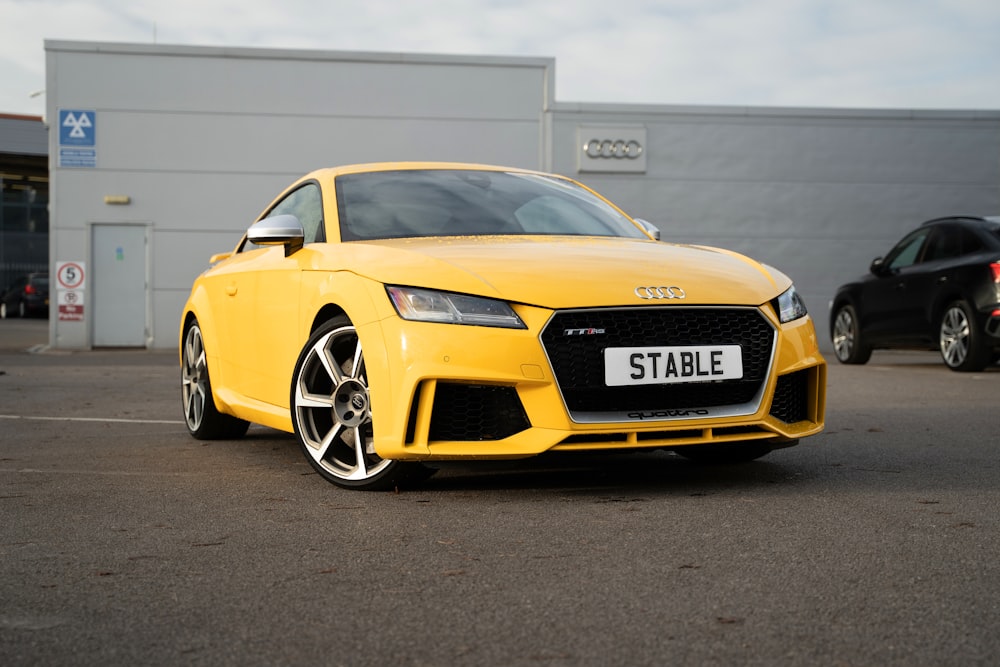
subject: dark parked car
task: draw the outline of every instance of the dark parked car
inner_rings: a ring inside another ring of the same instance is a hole
[[[962,217],[932,219],[905,236],[886,256],[873,260],[870,274],[840,287],[831,305],[830,332],[836,357],[845,364],[865,364],[874,349],[939,349],[947,367],[957,371],[980,371],[995,360],[1000,347],[1000,217]]]
[[[24,317],[31,315],[48,316],[49,292],[49,274],[42,272],[27,274],[19,277],[5,290],[0,298],[0,320],[15,316]]]

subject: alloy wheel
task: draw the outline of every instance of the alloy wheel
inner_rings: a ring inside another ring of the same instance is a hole
[[[207,381],[208,376],[204,345],[200,328],[196,325],[192,325],[187,332],[184,343],[182,363],[182,398],[186,423],[191,432],[197,431],[201,426],[204,417],[206,400],[208,392]]]
[[[311,340],[298,365],[293,394],[294,419],[303,447],[316,466],[339,482],[360,487],[395,463],[380,457],[375,453],[369,391],[363,351],[355,328],[348,324],[336,327]]]
[[[854,349],[855,341],[855,325],[852,313],[847,308],[842,308],[837,314],[834,323],[832,341],[837,358],[842,361],[849,359]]]
[[[940,349],[945,362],[949,367],[955,368],[961,366],[968,356],[971,336],[970,322],[964,310],[957,305],[953,305],[947,310],[942,319],[940,331]]]

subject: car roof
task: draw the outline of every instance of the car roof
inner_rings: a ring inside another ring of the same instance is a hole
[[[354,173],[388,171],[427,170],[453,170],[513,172],[522,173],[543,173],[528,169],[498,166],[494,165],[450,162],[414,162],[401,161],[399,162],[387,162],[356,164],[318,169],[302,178],[326,176],[336,176]]]
[[[992,231],[1000,230],[1000,216],[969,216],[959,215],[933,219],[922,223],[921,227],[937,225],[947,223],[957,223],[985,230]]]
[[[923,226],[949,222],[968,222],[974,224],[986,222],[987,223],[1000,223],[1000,215],[996,216],[959,215],[931,219],[921,224]]]

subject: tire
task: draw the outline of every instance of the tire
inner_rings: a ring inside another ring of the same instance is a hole
[[[960,372],[976,372],[984,370],[989,363],[992,355],[992,349],[986,344],[985,333],[976,328],[973,309],[964,301],[955,301],[947,307],[941,317],[939,331],[939,346],[943,361],[952,370]]]
[[[692,445],[677,447],[674,451],[681,456],[697,463],[719,465],[745,463],[762,457],[771,452],[773,448],[765,443],[728,443],[697,445]]]
[[[182,403],[187,427],[191,435],[197,439],[204,440],[238,439],[246,434],[250,422],[218,412],[214,402],[202,334],[197,320],[192,320],[185,333],[182,354]]]
[[[374,450],[373,425],[365,359],[356,330],[347,318],[340,316],[327,322],[316,330],[304,346],[295,365],[290,396],[292,422],[304,455],[316,471],[326,480],[340,487],[362,490],[387,490],[428,477],[434,471],[418,463],[382,459]]]
[[[21,318],[27,318],[27,310],[26,303],[22,301],[18,305],[18,316]]]
[[[844,304],[838,308],[831,324],[831,340],[833,344],[835,356],[842,364],[864,364],[868,362],[872,353],[872,347],[865,344],[861,336],[856,310],[849,304]]]

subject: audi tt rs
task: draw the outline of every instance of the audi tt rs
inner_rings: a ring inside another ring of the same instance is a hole
[[[823,430],[826,368],[807,309],[786,274],[741,255],[719,249],[661,242],[653,225],[632,218],[588,188],[566,177],[524,170],[450,163],[390,163],[323,169],[304,176],[281,193],[249,227],[233,251],[214,256],[211,267],[195,280],[180,321],[181,394],[189,433],[200,439],[241,437],[251,422],[294,433],[307,460],[325,480],[350,489],[388,489],[425,478],[439,461],[522,458],[553,451],[666,449],[700,462],[746,462]]]

